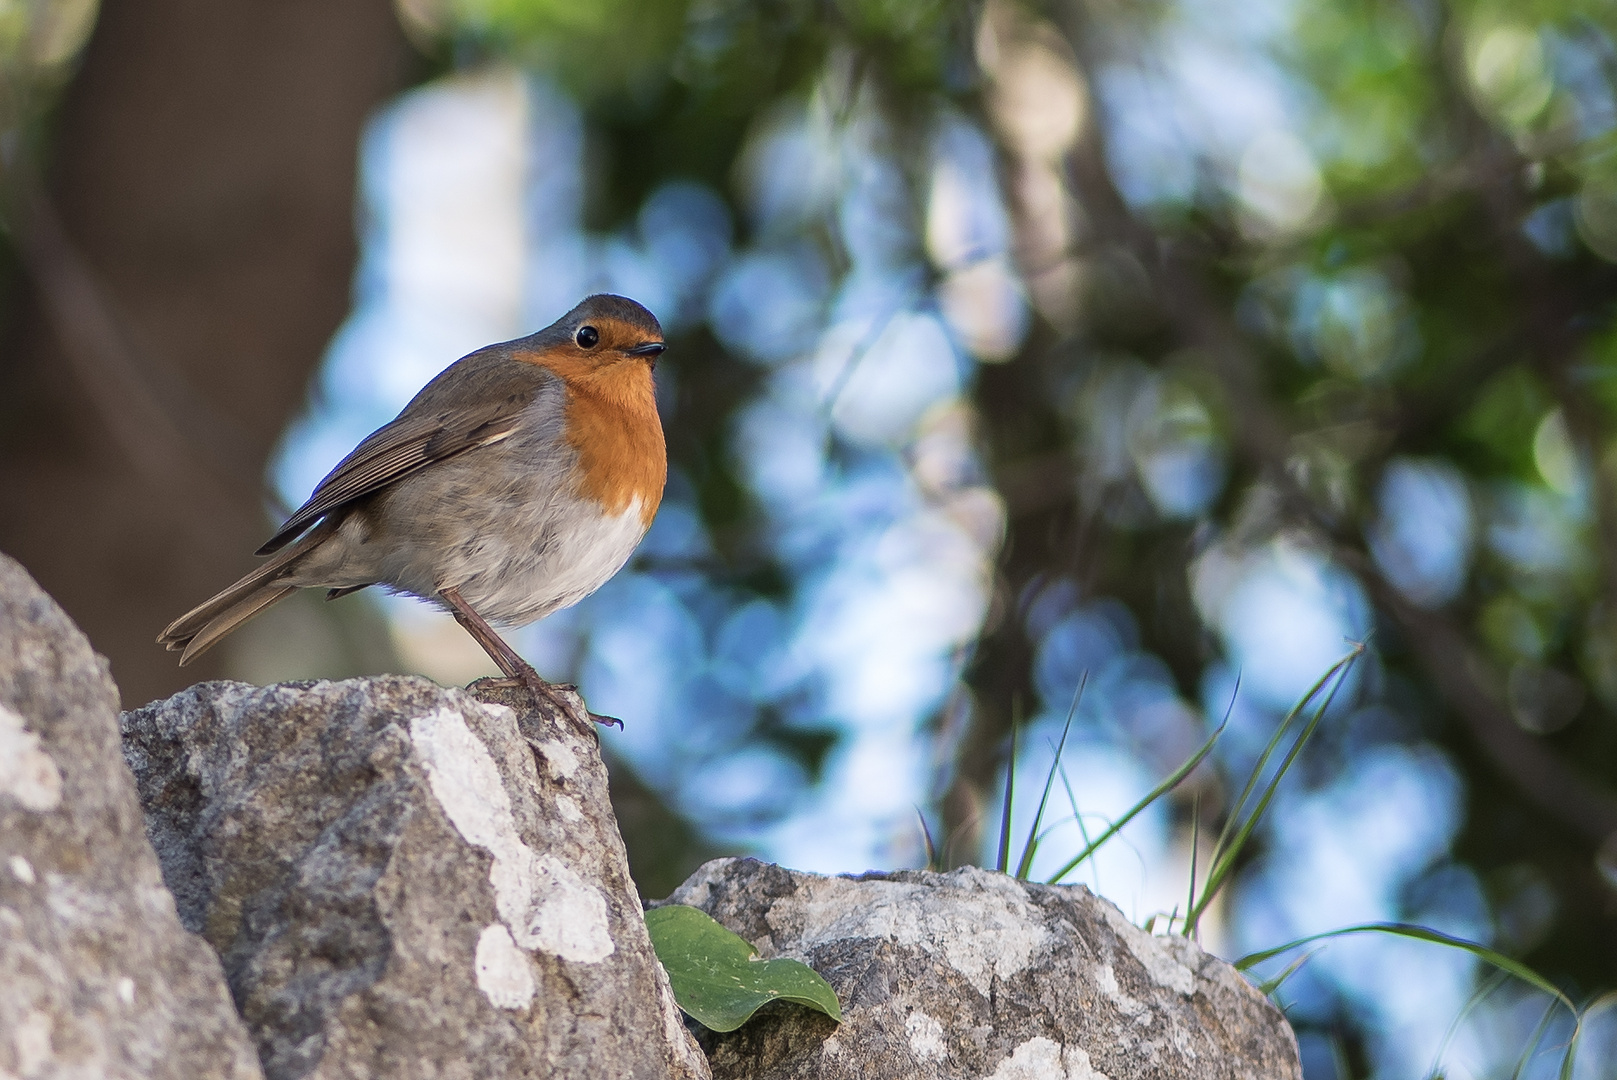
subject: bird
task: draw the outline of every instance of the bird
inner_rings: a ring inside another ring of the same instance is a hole
[[[667,475],[666,443],[654,395],[654,366],[666,346],[660,323],[648,309],[626,297],[596,293],[538,333],[473,351],[438,374],[392,420],[358,443],[256,553],[268,561],[170,624],[156,640],[187,664],[244,623],[300,588],[326,589],[328,600],[374,586],[426,599],[448,611],[499,667],[508,686],[521,686],[575,716],[549,685],[494,629],[520,627],[580,601],[615,576],[644,537],[661,503]]]

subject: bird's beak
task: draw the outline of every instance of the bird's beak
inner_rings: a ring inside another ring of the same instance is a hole
[[[626,355],[640,357],[649,357],[654,358],[666,349],[666,343],[659,341],[644,342],[625,351]]]

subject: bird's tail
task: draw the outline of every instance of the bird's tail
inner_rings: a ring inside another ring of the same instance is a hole
[[[294,563],[325,537],[326,530],[317,529],[299,542],[284,550],[230,586],[174,621],[156,639],[170,651],[182,651],[179,663],[184,666],[210,648],[236,628],[300,587],[287,581]]]

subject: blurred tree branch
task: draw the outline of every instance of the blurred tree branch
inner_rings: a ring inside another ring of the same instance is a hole
[[[1420,609],[1389,584],[1367,552],[1363,525],[1314,493],[1295,469],[1302,428],[1289,418],[1258,354],[1233,320],[1232,305],[1209,287],[1230,261],[1241,258],[1231,242],[1205,227],[1165,232],[1139,218],[1123,200],[1108,170],[1103,124],[1091,122],[1066,162],[1068,183],[1083,212],[1085,229],[1077,255],[1124,251],[1144,272],[1168,341],[1144,341],[1148,354],[1190,348],[1221,392],[1229,437],[1245,471],[1284,492],[1284,516],[1306,528],[1364,583],[1378,609],[1397,624],[1420,666],[1494,766],[1532,802],[1596,845],[1617,830],[1617,794],[1562,759],[1549,743],[1518,728],[1482,658],[1452,615]],[[1461,217],[1488,230],[1475,241],[1499,251],[1510,278],[1504,291],[1522,299],[1517,325],[1437,381],[1368,414],[1383,434],[1378,450],[1356,464],[1362,475],[1373,475],[1390,456],[1420,446],[1439,425],[1454,423],[1486,376],[1526,358],[1560,389],[1563,407],[1580,445],[1595,450],[1599,425],[1587,396],[1573,392],[1569,372],[1585,339],[1579,316],[1617,296],[1617,279],[1608,267],[1591,274],[1559,270],[1529,243],[1517,226],[1529,206],[1520,187],[1528,165],[1476,112],[1462,88],[1447,88],[1447,121],[1475,143],[1474,151],[1454,155],[1459,164],[1396,194],[1352,207],[1337,229],[1373,231],[1436,203],[1478,204],[1484,213]],[[1068,452],[1008,453],[1002,437],[989,451],[1010,511],[1010,529],[1001,568],[1003,605],[1009,612],[986,639],[970,676],[978,697],[970,727],[960,741],[952,785],[944,800],[947,828],[964,830],[997,772],[1008,720],[1003,703],[1032,693],[1027,678],[1033,648],[1018,620],[1015,600],[1066,561],[1087,557],[1076,548],[1077,524],[1094,511],[1077,506],[1079,464]],[[1080,354],[1089,344],[1036,334],[1003,376],[986,371],[977,397],[992,430],[1027,426],[1029,414],[1049,411],[1028,388],[1056,384],[1043,368]],[[1617,578],[1617,522],[1602,478],[1596,500],[1602,536],[1601,559],[1607,590]],[[1104,64],[1094,23],[1085,21],[1068,33],[1086,73]],[[1023,498],[1039,488],[1044,498]]]
[[[1449,616],[1413,605],[1391,585],[1361,550],[1335,544],[1331,556],[1363,580],[1376,606],[1395,620],[1403,638],[1447,703],[1462,720],[1494,766],[1539,808],[1553,815],[1596,847],[1617,831],[1617,799],[1608,787],[1582,775],[1566,763],[1544,741],[1520,729],[1504,702],[1503,688],[1463,632]]]
[[[243,433],[219,424],[221,436],[202,445],[197,433],[198,411],[206,408],[183,384],[164,395],[148,362],[133,351],[122,322],[88,264],[72,244],[48,196],[26,182],[13,231],[22,262],[37,293],[41,309],[84,396],[91,402],[105,426],[145,485],[183,499],[192,513],[185,522],[206,542],[221,542],[208,515],[199,512],[204,504],[246,503],[253,510],[253,494],[262,482],[242,457],[246,448]]]

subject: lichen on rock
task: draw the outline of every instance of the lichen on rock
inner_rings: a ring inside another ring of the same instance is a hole
[[[231,1003],[218,959],[203,941],[183,929],[146,836],[134,785],[118,750],[117,695],[103,660],[66,616],[17,563],[0,554],[0,1077],[136,1077],[154,1080],[255,1080],[261,1073],[246,1032]]]
[[[257,686],[208,683],[124,716],[125,743],[165,872],[186,920],[216,947],[270,1077],[589,1076],[703,1077],[707,1064],[685,1032],[658,1019],[674,1009],[667,982],[652,953],[609,801],[599,750],[566,718],[505,690],[478,696],[411,676]]]
[[[1228,965],[1182,937],[1152,937],[1082,886],[1044,886],[969,866],[946,874],[915,871],[832,877],[795,872],[749,859],[723,859],[705,865],[666,901],[699,907],[756,946],[764,957],[788,956],[810,964],[831,983],[843,1005],[844,1023],[839,1027],[806,1010],[771,1005],[739,1032],[702,1035],[715,1077],[754,1080],[954,1080],[1301,1080],[1295,1037],[1277,1009]]]

